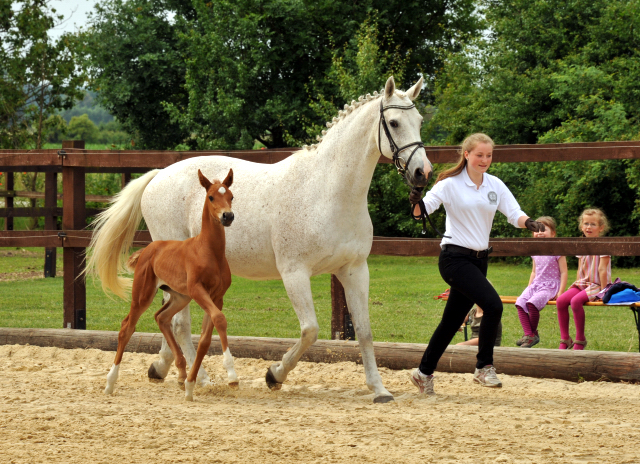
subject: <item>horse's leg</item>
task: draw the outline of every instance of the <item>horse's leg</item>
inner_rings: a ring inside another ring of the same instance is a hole
[[[203,321],[203,328],[197,349],[196,357],[190,371],[185,384],[185,397],[187,401],[193,401],[193,392],[195,385],[196,375],[201,366],[202,361],[210,346],[213,328],[215,327],[219,334],[223,345],[228,347],[226,332],[227,326],[226,318],[222,313],[220,309],[211,299],[207,291],[200,285],[194,285],[190,290],[190,295],[195,302],[199,304],[208,316],[209,321]]]
[[[223,331],[216,326],[220,339],[223,356],[223,367],[226,369],[228,377],[228,385],[232,388],[239,388],[239,383],[237,375],[235,371],[233,358],[230,352],[227,336],[226,327],[226,323]],[[214,302],[221,312],[223,308],[223,300],[221,299]],[[210,322],[212,320],[208,318]]]
[[[155,283],[155,276],[150,273],[147,279],[143,282],[134,280],[131,308],[129,313],[122,322],[118,337],[118,343],[116,355],[111,369],[107,376],[107,383],[104,392],[106,394],[112,394],[119,374],[119,366],[121,362],[125,348],[134,332],[137,323],[141,315],[146,311],[153,301],[156,292]]]
[[[170,292],[170,296],[168,301],[154,316],[157,323],[170,349],[175,360],[176,367],[179,371],[178,378],[178,383],[182,385],[187,376],[186,370],[187,362],[171,330],[171,321],[174,315],[183,309],[189,302],[191,298],[176,292]]]
[[[187,361],[188,366],[192,365],[196,355],[191,338],[191,318],[189,304],[184,309],[176,314],[172,321],[172,331]],[[162,346],[159,354],[160,358],[152,363],[148,371],[149,378],[161,380],[165,378],[174,360],[174,357],[170,347],[167,342],[165,337],[163,337]],[[205,370],[201,368],[198,373],[197,382],[199,386],[206,385],[211,383],[210,379]]]
[[[280,363],[273,364],[268,370],[266,376],[266,381],[269,388],[273,390],[280,389],[288,374],[296,365],[303,354],[317,339],[319,328],[314,308],[309,276],[306,272],[296,272],[292,273],[282,274],[282,279],[289,298],[298,317],[301,329],[301,337],[285,355]]]
[[[162,381],[167,375],[171,366],[175,359],[173,352],[167,342],[165,337],[163,336],[161,348],[159,354],[160,358],[151,364],[148,370],[148,375],[149,379]],[[163,291],[163,306],[171,297],[169,293]]]
[[[368,308],[369,273],[367,264],[365,260],[360,265],[342,268],[336,275],[344,287],[347,305],[355,327],[366,376],[366,383],[369,389],[374,391],[374,403],[385,403],[394,399],[390,392],[384,387],[376,363],[373,346],[372,334],[370,324]]]

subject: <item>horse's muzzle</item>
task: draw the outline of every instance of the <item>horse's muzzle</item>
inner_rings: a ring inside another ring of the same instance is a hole
[[[234,213],[232,212],[223,212],[221,220],[221,224],[226,227],[230,226],[234,219]]]

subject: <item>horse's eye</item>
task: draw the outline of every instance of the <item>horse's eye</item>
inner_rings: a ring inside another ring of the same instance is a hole
[[[232,195],[231,201],[235,200],[234,199],[234,197]]]
[[[397,129],[398,125],[397,121],[393,120],[390,121],[390,126]]]
[[[213,196],[209,196],[209,200],[213,202],[214,199]]]

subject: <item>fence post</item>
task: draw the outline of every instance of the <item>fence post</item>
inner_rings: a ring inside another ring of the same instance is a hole
[[[45,172],[45,195],[44,204],[45,208],[57,208],[57,172]],[[53,248],[45,248],[44,277],[56,277],[56,263],[57,251],[55,247]],[[45,230],[57,230],[57,217],[53,214],[45,216]]]
[[[14,208],[14,200],[12,191],[14,191],[14,172],[9,171],[5,171],[6,186],[7,194],[5,201],[6,208]],[[13,217],[6,217],[4,223],[4,231],[10,231],[14,229]]]
[[[75,329],[86,329],[86,289],[84,277],[79,277],[84,269],[84,256],[85,248],[75,247],[63,247],[64,289],[64,312],[63,327]],[[85,167],[66,167],[63,162],[62,174],[63,180],[63,230],[67,231],[82,230],[86,224],[85,187]],[[84,141],[63,141],[63,148],[84,148]]]
[[[344,288],[336,276],[332,274],[331,277],[331,296],[332,306],[331,329],[331,338],[335,340],[355,340],[355,332],[348,310]]]

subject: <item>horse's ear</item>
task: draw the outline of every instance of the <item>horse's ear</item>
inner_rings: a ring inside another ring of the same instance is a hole
[[[198,175],[200,183],[205,189],[206,190],[208,190],[211,185],[212,185],[210,181],[203,175],[200,169],[198,171]]]
[[[390,76],[387,81],[385,85],[384,94],[385,99],[389,99],[394,95],[395,89],[395,82],[393,76]]]
[[[421,76],[418,82],[406,92],[406,94],[412,101],[416,99],[419,95],[423,86],[423,77]]]
[[[223,182],[224,185],[228,188],[232,185],[233,181],[233,171],[231,168],[227,176]]]

